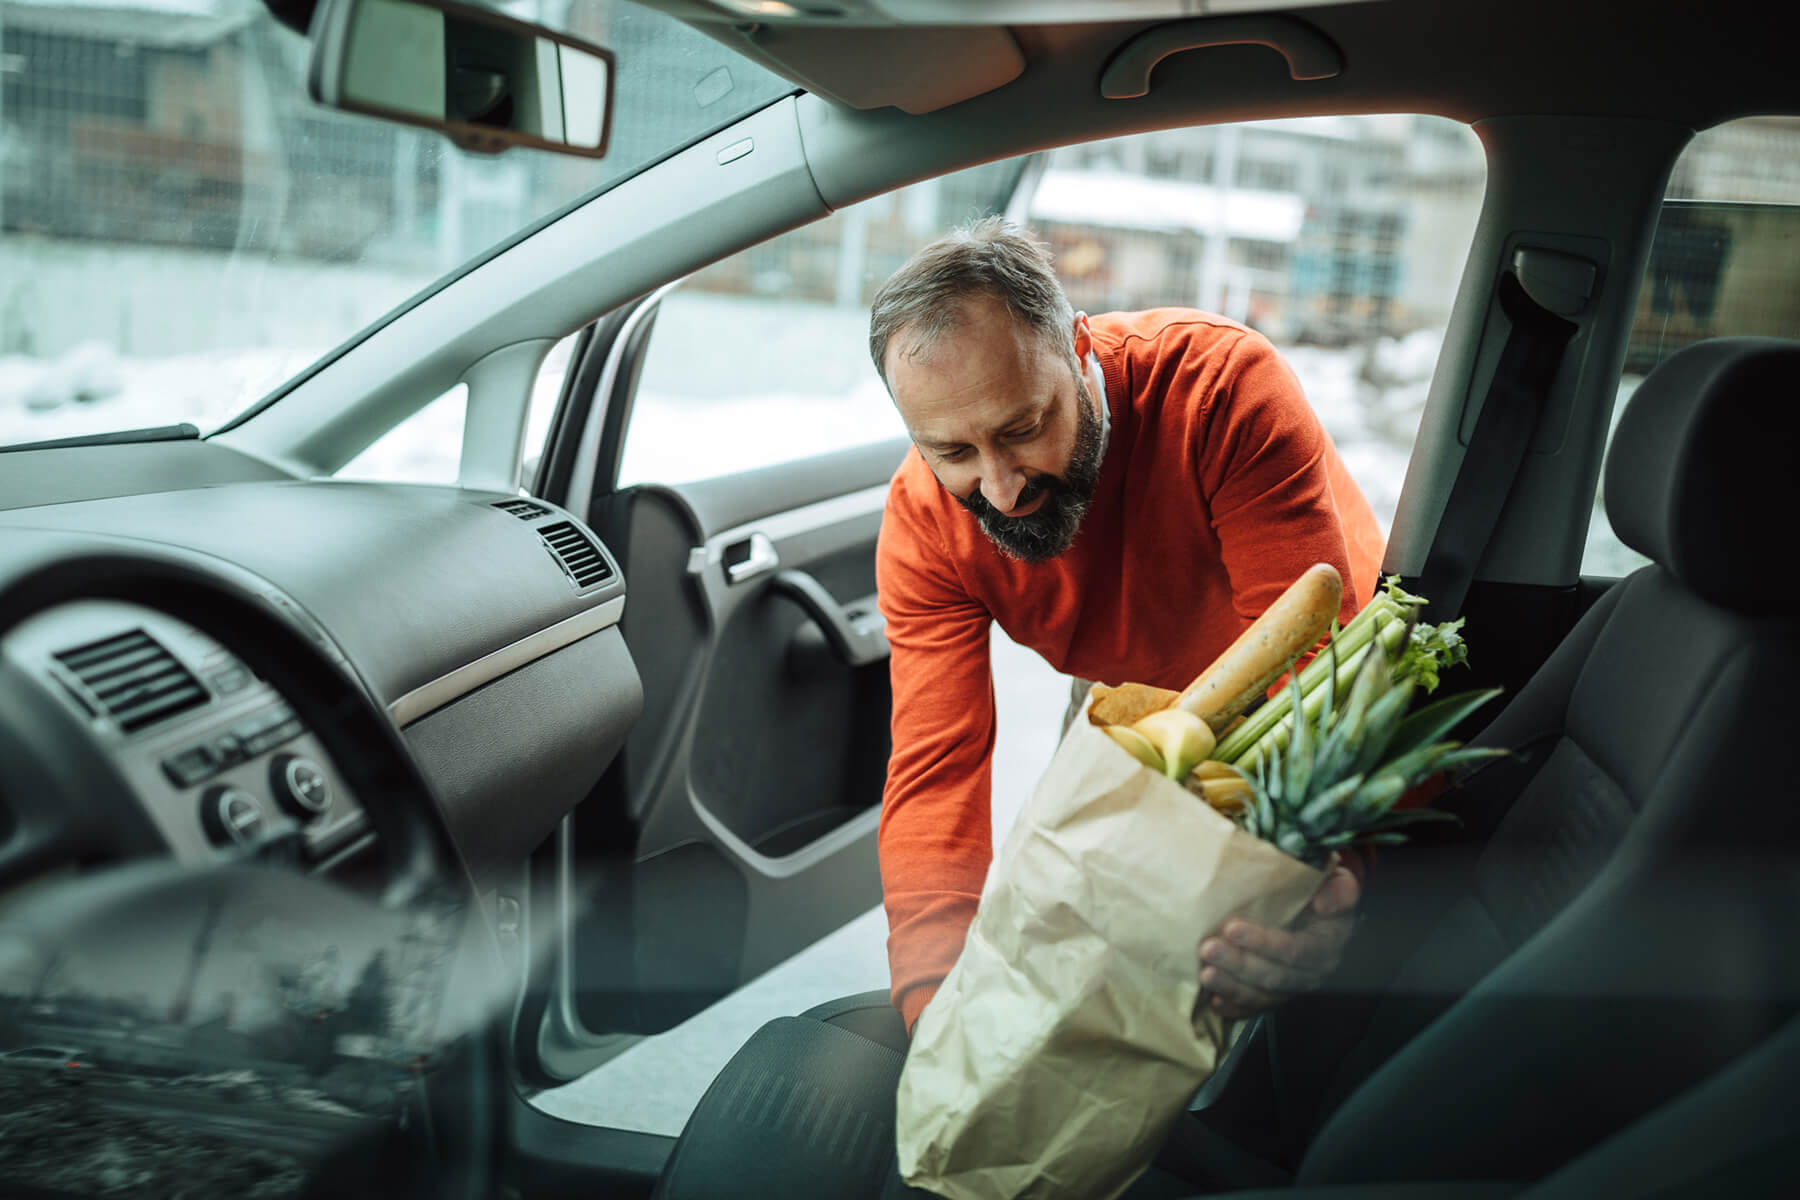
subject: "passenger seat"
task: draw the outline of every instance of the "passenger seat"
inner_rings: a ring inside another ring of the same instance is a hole
[[[1297,1182],[1539,1179],[1754,1047],[1795,1012],[1800,990],[1794,931],[1800,927],[1800,795],[1792,757],[1800,742],[1800,611],[1789,509],[1800,472],[1800,344],[1768,339],[1719,339],[1676,353],[1641,384],[1616,430],[1605,474],[1606,505],[1619,538],[1653,562],[1610,589],[1478,741],[1518,752],[1470,782],[1457,802],[1478,830],[1492,825],[1457,894],[1441,892],[1443,857],[1390,854],[1371,886],[1371,909],[1429,913],[1432,927],[1365,1014],[1352,1049],[1317,1094],[1322,1121],[1298,1165]],[[1372,956],[1392,949],[1376,931]]]

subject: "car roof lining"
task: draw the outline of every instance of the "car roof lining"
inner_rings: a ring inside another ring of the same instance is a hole
[[[1793,71],[1791,47],[1800,14],[1748,0],[1717,0],[1699,18],[1691,7],[1645,0],[1631,6],[1571,4],[1563,0],[1381,0],[1377,2],[1301,8],[1279,17],[1313,26],[1340,50],[1345,69],[1329,80],[1294,81],[1273,51],[1261,46],[1217,47],[1170,56],[1154,72],[1152,96],[1170,90],[1186,96],[1185,124],[1344,112],[1424,112],[1472,123],[1492,116],[1542,114],[1643,117],[1705,127],[1740,115],[1800,111],[1800,74]],[[994,59],[974,73],[967,100],[1001,101],[1033,78],[1053,73],[1062,96],[1075,103],[1097,95],[1103,65],[1133,36],[1167,22],[1145,21],[1000,27],[761,27],[696,17],[692,3],[649,1],[802,85],[822,77],[836,82],[824,95],[850,108],[898,107],[923,112],[943,108],[941,72],[923,71],[912,94],[896,91],[895,36],[973,40],[980,29],[1012,35],[980,43]],[[1238,85],[1230,95],[1230,115],[1213,107],[1205,83],[1215,71],[1227,71]],[[1013,79],[1003,63],[1012,41],[1025,50],[1025,70]],[[1228,64],[1244,58],[1257,65],[1250,73]],[[1706,87],[1682,86],[1695,78]]]

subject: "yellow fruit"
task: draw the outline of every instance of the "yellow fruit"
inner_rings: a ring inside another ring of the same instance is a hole
[[[1248,782],[1240,778],[1235,780],[1219,778],[1199,779],[1190,777],[1189,789],[1196,792],[1212,807],[1219,812],[1229,814],[1240,810],[1250,803],[1252,796]]]
[[[1207,759],[1197,764],[1190,773],[1193,778],[1203,780],[1215,780],[1242,781],[1246,778],[1235,766],[1213,759]]]
[[[1130,727],[1116,726],[1102,726],[1102,731],[1137,759],[1144,765],[1159,772],[1165,772],[1164,760],[1153,744],[1142,735]]]
[[[1205,759],[1215,747],[1215,737],[1205,721],[1194,714],[1178,709],[1167,709],[1151,713],[1137,721],[1132,728],[1155,748],[1162,760],[1164,773],[1173,781],[1179,782],[1185,778],[1195,765]]]

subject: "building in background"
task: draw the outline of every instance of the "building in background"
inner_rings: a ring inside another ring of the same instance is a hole
[[[1094,311],[1183,304],[1244,320],[1282,343],[1342,345],[1443,323],[1485,180],[1480,146],[1468,128],[1446,120],[1411,116],[1311,118],[1165,131],[1055,151],[1030,206],[1032,223],[1057,251],[1060,270],[1078,307]]]

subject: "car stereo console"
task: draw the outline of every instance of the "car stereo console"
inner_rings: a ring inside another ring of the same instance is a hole
[[[302,865],[322,865],[357,848],[369,836],[366,818],[329,756],[286,701],[218,642],[185,623],[139,606],[109,601],[83,601],[57,607],[18,626],[0,650],[43,689],[43,701],[60,715],[68,753],[99,754],[140,798],[146,814],[178,860],[198,862],[261,853],[290,857]]]

